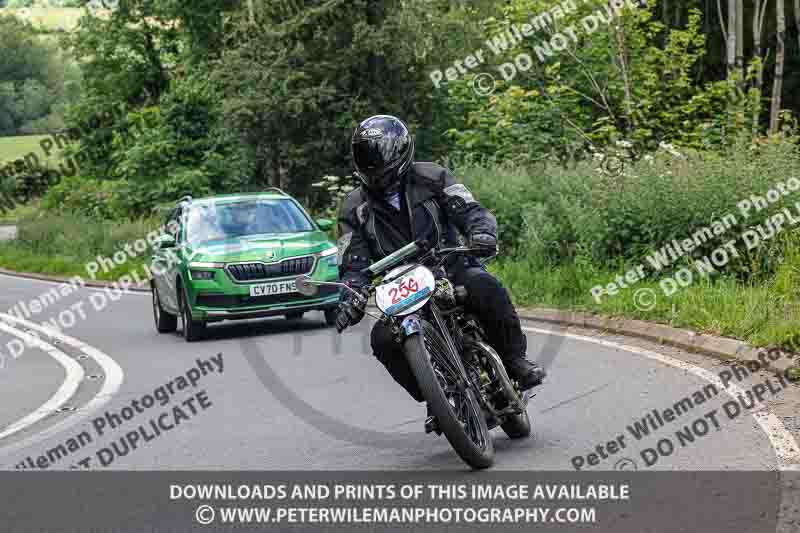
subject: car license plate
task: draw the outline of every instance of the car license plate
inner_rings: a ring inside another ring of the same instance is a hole
[[[250,297],[259,296],[265,296],[297,292],[295,280],[285,281],[259,284],[250,286]]]

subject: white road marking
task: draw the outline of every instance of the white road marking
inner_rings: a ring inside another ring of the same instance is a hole
[[[736,400],[736,395],[740,394],[746,397],[745,390],[733,383],[728,383],[726,388],[720,378],[712,372],[698,366],[655,352],[633,346],[621,344],[611,341],[569,333],[549,330],[527,326],[523,326],[522,330],[548,335],[556,335],[581,341],[588,342],[637,354],[667,365],[689,372],[713,384],[719,389],[724,391]],[[775,452],[779,465],[780,470],[795,470],[800,468],[800,447],[791,432],[789,432],[778,417],[765,408],[761,410],[749,412],[765,433]]]
[[[55,359],[65,370],[66,376],[61,385],[51,397],[34,411],[0,430],[0,440],[10,436],[38,422],[64,405],[75,393],[84,377],[83,368],[74,360],[53,346],[32,335],[1,322],[0,323],[0,330],[19,338],[29,346],[39,348]]]
[[[10,446],[0,449],[0,454],[6,454],[28,446],[51,436],[71,426],[88,417],[110,400],[119,389],[124,379],[124,374],[120,366],[109,356],[103,352],[79,340],[47,327],[4,313],[0,313],[0,320],[22,325],[29,329],[34,330],[79,350],[92,359],[102,368],[105,379],[101,388],[95,396],[84,406],[72,415],[40,432]]]

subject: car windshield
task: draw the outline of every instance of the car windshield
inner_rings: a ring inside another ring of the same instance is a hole
[[[307,232],[314,229],[309,219],[295,203],[288,199],[256,199],[234,202],[199,204],[192,206],[188,214],[186,230],[187,241],[194,245],[210,241],[267,234]]]

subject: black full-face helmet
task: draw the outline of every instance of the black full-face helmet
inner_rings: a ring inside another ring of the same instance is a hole
[[[413,162],[414,152],[414,141],[406,124],[396,117],[387,115],[375,115],[361,122],[354,132],[351,141],[351,152],[356,175],[368,189],[374,192],[383,192],[396,187]]]

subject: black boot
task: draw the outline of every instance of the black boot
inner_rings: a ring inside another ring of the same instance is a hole
[[[504,362],[505,367],[511,379],[517,382],[521,390],[526,390],[541,384],[546,376],[546,372],[536,364],[523,357],[518,357]]]

